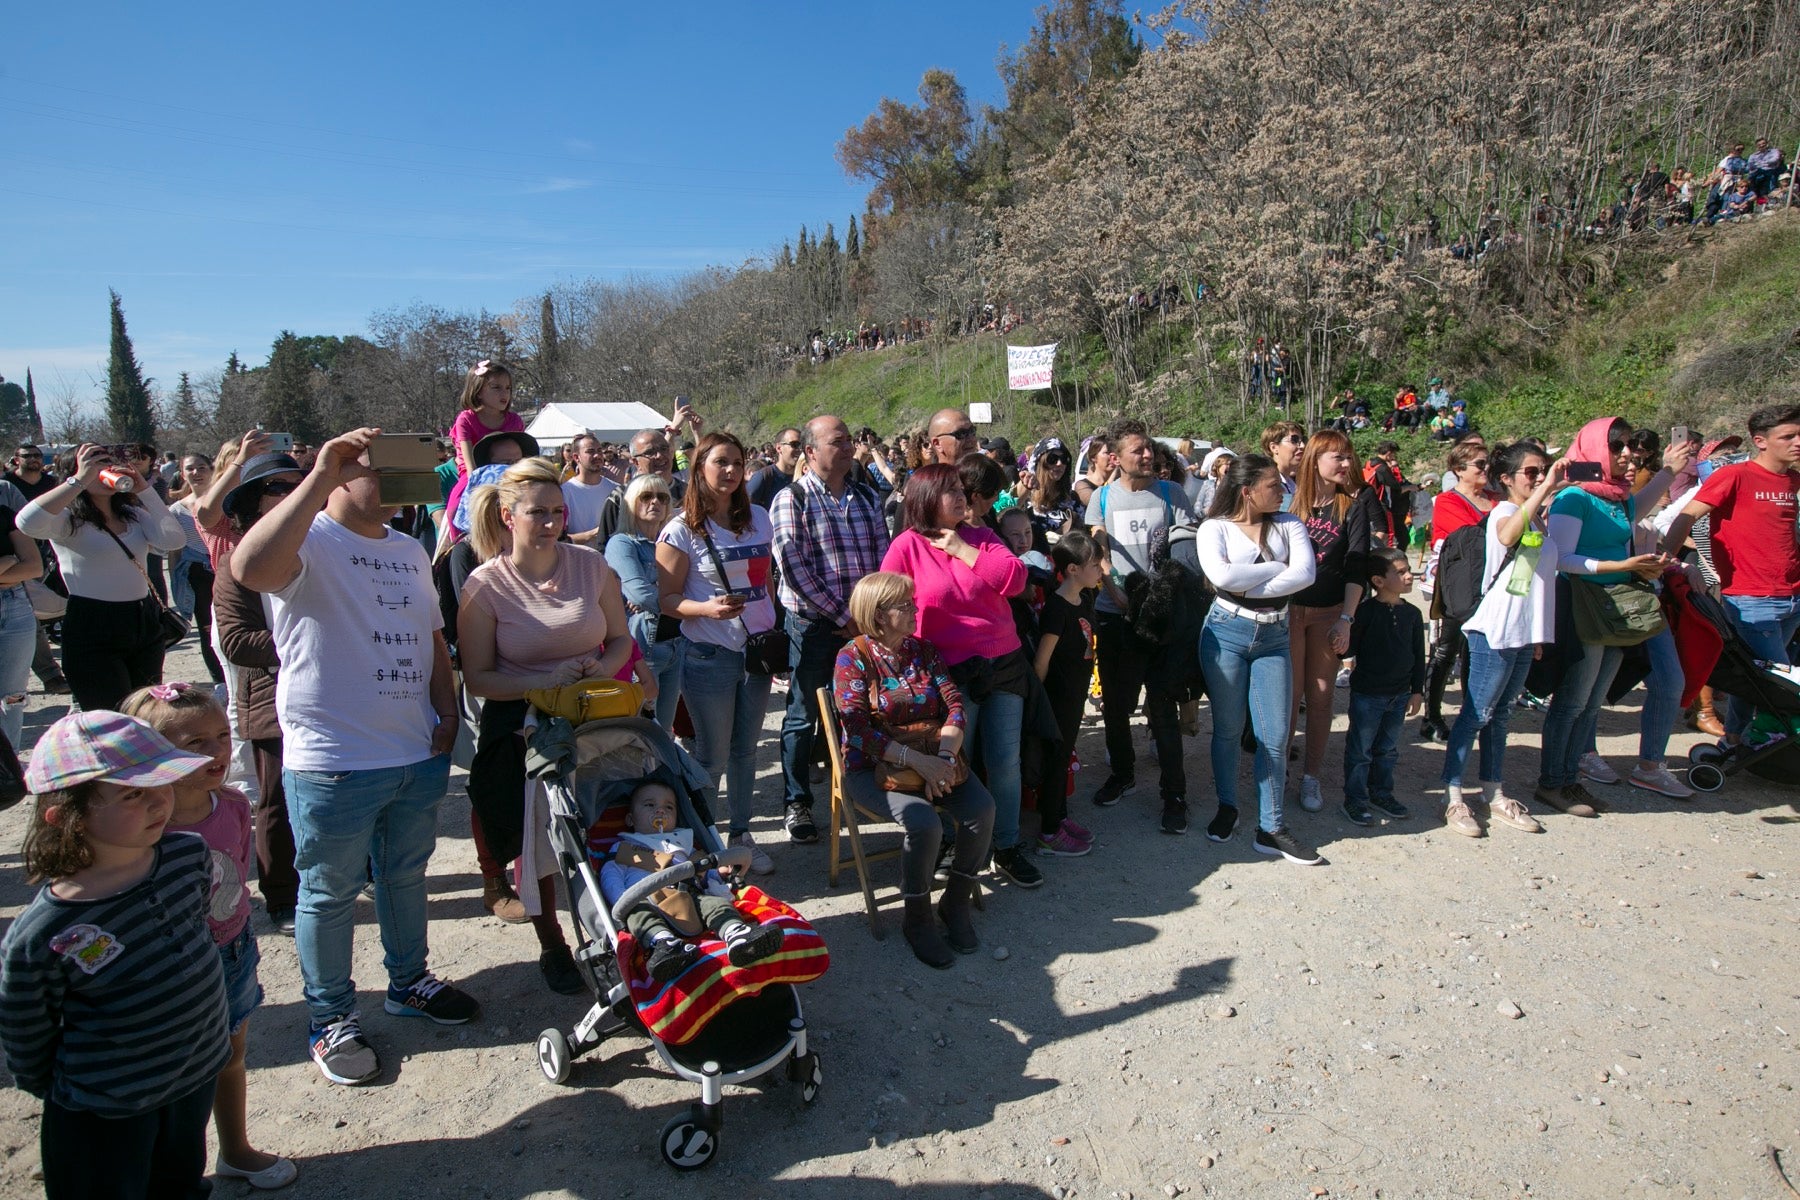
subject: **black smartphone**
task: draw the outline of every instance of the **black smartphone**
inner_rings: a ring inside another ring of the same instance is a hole
[[[1603,474],[1601,465],[1597,463],[1583,462],[1570,462],[1566,469],[1565,478],[1571,482],[1597,482],[1603,479]]]

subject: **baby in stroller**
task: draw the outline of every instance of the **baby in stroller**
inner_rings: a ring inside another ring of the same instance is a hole
[[[663,984],[675,979],[695,961],[701,948],[691,939],[709,929],[726,944],[729,960],[735,966],[746,966],[780,952],[784,933],[777,924],[751,925],[732,904],[730,891],[715,870],[687,886],[664,887],[627,912],[624,925],[647,952],[646,966],[652,978]],[[620,836],[615,853],[601,868],[600,887],[608,906],[614,904],[633,884],[675,863],[684,862],[694,853],[693,830],[679,826],[677,796],[667,784],[651,779],[638,785],[629,796],[625,833]],[[750,849],[735,845],[718,853],[719,866],[742,874],[750,865]]]

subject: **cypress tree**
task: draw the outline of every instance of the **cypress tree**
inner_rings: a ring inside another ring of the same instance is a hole
[[[148,383],[137,360],[125,323],[120,295],[109,289],[110,303],[111,333],[106,406],[114,437],[126,443],[152,443],[155,436],[155,418]]]
[[[28,367],[25,387],[30,428],[28,433],[34,442],[40,443],[45,440],[42,419],[37,404],[31,371]]]
[[[558,395],[558,380],[560,364],[560,347],[553,302],[550,294],[546,293],[541,301],[540,334],[538,352],[538,364],[542,393],[539,400],[546,403],[554,401]]]
[[[318,442],[323,432],[313,396],[312,379],[313,369],[299,338],[293,332],[283,330],[273,344],[261,396],[262,420],[268,429],[293,433],[299,440]]]
[[[845,241],[845,253],[849,259],[859,259],[861,254],[861,241],[857,219],[853,213],[850,219]]]

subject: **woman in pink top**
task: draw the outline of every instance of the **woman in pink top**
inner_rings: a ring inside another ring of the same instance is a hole
[[[902,512],[902,527],[882,563],[882,569],[912,578],[917,608],[915,635],[936,648],[962,691],[968,745],[983,766],[987,785],[996,803],[992,859],[997,870],[1020,887],[1039,887],[1043,878],[1020,840],[1021,742],[1026,694],[1034,675],[1014,625],[1008,598],[1022,593],[1028,579],[1025,566],[993,531],[969,524],[968,504],[956,466],[932,463],[909,476]]]
[[[447,499],[445,513],[454,514],[471,472],[477,464],[474,459],[474,448],[484,437],[499,432],[524,433],[526,428],[522,419],[512,408],[513,381],[509,368],[499,361],[483,359],[468,370],[461,395],[458,414],[452,423],[450,433],[458,479]],[[456,534],[447,528],[450,539],[455,540]]]
[[[491,910],[515,897],[500,865],[517,858],[523,847],[524,743],[518,735],[527,714],[526,692],[617,675],[631,660],[636,645],[628,631],[621,589],[616,576],[597,551],[560,542],[566,516],[558,471],[546,460],[533,458],[510,467],[495,488],[476,491],[471,536],[486,560],[466,581],[457,620],[463,683],[470,694],[485,699],[468,784],[478,856],[483,861],[484,899],[492,898]],[[540,968],[552,990],[571,995],[584,988],[559,926],[552,876],[539,880],[539,913],[532,918],[540,943]],[[500,553],[501,542],[510,533],[510,549]]]

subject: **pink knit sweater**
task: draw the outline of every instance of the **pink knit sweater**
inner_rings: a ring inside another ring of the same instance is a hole
[[[1028,577],[1025,566],[990,529],[966,525],[958,529],[962,539],[977,550],[977,562],[973,568],[935,548],[917,532],[908,529],[895,538],[882,562],[882,569],[912,577],[918,611],[915,634],[935,647],[948,666],[976,656],[996,658],[1021,648],[1007,598],[1023,591]]]

